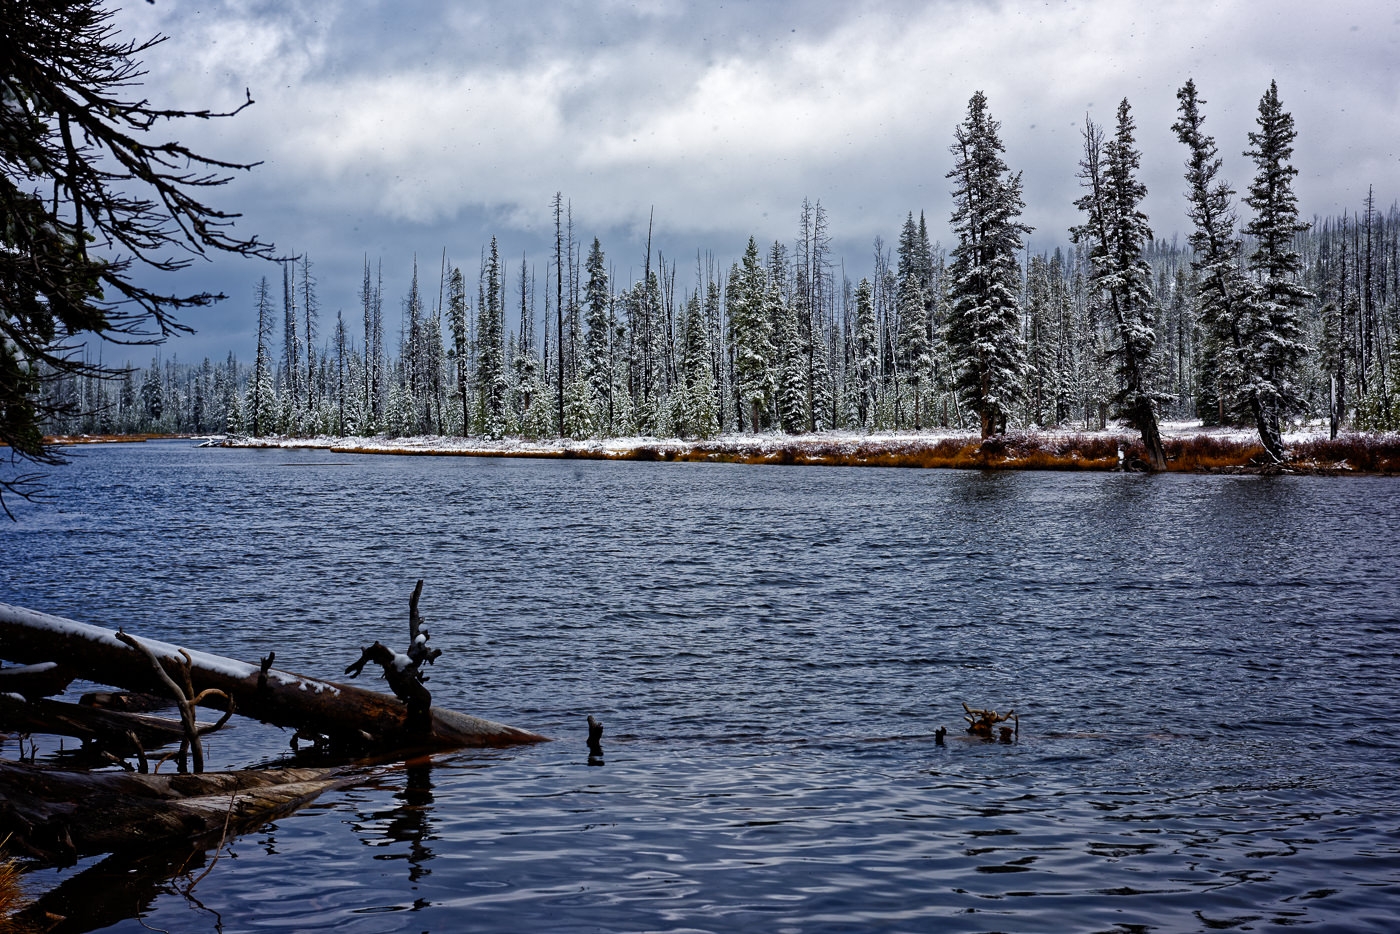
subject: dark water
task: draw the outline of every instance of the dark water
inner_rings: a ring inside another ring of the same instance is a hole
[[[416,577],[427,578],[422,608],[443,655],[432,675],[435,702],[536,730],[560,741],[517,750],[460,753],[382,771],[232,845],[192,891],[193,873],[137,897],[113,931],[671,931],[1142,931],[1235,930],[1394,931],[1400,924],[1400,482],[1393,479],[1162,477],[345,456],[303,451],[223,451],[166,443],[92,448],[48,481],[58,500],[0,529],[0,600],[253,660],[275,648],[279,667],[335,678],[370,640],[405,641],[406,598]],[[216,764],[243,765],[281,753],[286,734],[245,724],[211,741]],[[961,702],[1020,711],[1019,742],[982,744],[961,737]],[[587,765],[584,716],[605,721],[605,766]],[[47,886],[86,866],[39,876]]]

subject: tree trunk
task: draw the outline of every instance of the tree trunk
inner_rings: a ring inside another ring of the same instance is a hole
[[[273,669],[266,663],[263,668],[203,652],[183,650],[166,643],[143,639],[143,644],[170,667],[183,664],[182,652],[189,657],[191,682],[196,693],[211,689],[223,691],[237,702],[237,713],[271,724],[317,734],[351,746],[385,749],[502,746],[543,741],[545,736],[437,707],[431,708],[428,731],[409,733],[405,728],[407,708],[401,700],[380,693]],[[122,643],[111,630],[0,603],[0,658],[25,664],[60,660],[81,678],[127,690],[166,694],[148,660],[136,650]]]

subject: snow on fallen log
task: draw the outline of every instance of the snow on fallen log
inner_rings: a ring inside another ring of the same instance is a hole
[[[407,729],[408,706],[401,700],[381,693],[270,668],[271,656],[259,666],[142,637],[139,643],[172,671],[187,663],[194,692],[219,691],[234,699],[238,714],[310,735],[325,736],[335,744],[369,749],[492,747],[545,741],[545,736],[434,706],[429,710],[426,728]],[[82,679],[131,691],[165,693],[165,688],[144,653],[124,643],[116,631],[0,602],[0,658],[23,665],[59,661]]]

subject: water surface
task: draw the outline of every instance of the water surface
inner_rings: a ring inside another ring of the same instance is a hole
[[[557,737],[535,748],[452,754],[379,772],[233,844],[192,891],[193,873],[141,896],[110,930],[567,931],[960,931],[1393,930],[1400,915],[1400,579],[1400,486],[1395,479],[1011,473],[334,455],[325,451],[223,450],[151,443],[89,448],[47,481],[55,502],[18,508],[19,522],[0,531],[0,600],[251,660],[276,650],[278,667],[335,679],[372,639],[402,644],[412,582],[426,578],[422,609],[443,656],[432,672],[433,701]],[[240,766],[281,755],[288,734],[247,724],[209,741],[215,765]],[[961,702],[1020,712],[1020,739],[1009,746],[961,737]],[[584,715],[605,721],[605,766],[588,765]]]

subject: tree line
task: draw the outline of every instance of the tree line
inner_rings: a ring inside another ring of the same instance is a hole
[[[728,267],[704,253],[683,264],[647,248],[639,280],[620,283],[598,239],[577,239],[570,205],[560,192],[553,198],[554,248],[544,270],[505,258],[495,237],[481,252],[474,281],[444,255],[435,271],[414,268],[396,314],[386,313],[383,270],[365,260],[356,313],[323,322],[310,258],[283,262],[280,286],[265,276],[256,287],[257,350],[253,362],[154,363],[111,382],[78,372],[48,382],[52,432],[229,432],[251,435],[459,435],[538,438],[642,435],[704,437],[723,432],[974,429],[986,437],[1014,427],[1102,428],[1115,417],[1141,431],[1149,459],[1162,466],[1161,419],[1252,426],[1270,456],[1283,457],[1282,430],[1294,419],[1326,419],[1333,430],[1400,428],[1400,209],[1378,210],[1373,191],[1355,213],[1303,223],[1292,187],[1294,124],[1271,83],[1247,142],[1256,173],[1241,198],[1226,179],[1193,81],[1179,90],[1176,134],[1185,155],[1184,187],[1192,229],[1183,242],[1156,237],[1140,207],[1145,195],[1131,107],[1124,99],[1110,128],[1086,120],[1079,171],[1081,219],[1062,248],[1029,254],[1020,174],[1011,172],[984,94],[974,94],[951,143],[952,245],[931,243],[923,213],[908,212],[894,244],[875,239],[868,273],[854,282],[832,250],[828,216],[819,201],[801,203],[793,240],[761,246],[753,236]]]

